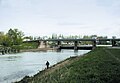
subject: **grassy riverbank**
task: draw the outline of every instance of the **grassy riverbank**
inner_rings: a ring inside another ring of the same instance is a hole
[[[35,75],[33,76],[35,77],[27,77],[20,81],[19,83],[119,83],[120,81],[120,49],[104,48],[97,48],[92,51],[88,53],[83,56],[75,57],[67,59],[66,60],[55,65],[54,66],[44,70]]]

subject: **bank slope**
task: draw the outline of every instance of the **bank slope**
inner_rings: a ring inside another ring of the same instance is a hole
[[[68,59],[47,70],[45,70],[41,72],[33,77],[27,77],[25,78],[21,81],[18,83],[119,83],[120,81],[120,49],[115,49],[101,48],[97,48],[92,51],[88,53],[81,57],[77,57]]]

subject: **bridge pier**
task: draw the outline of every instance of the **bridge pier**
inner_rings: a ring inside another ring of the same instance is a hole
[[[57,51],[60,52],[61,50],[61,41],[57,41]]]
[[[74,50],[78,50],[77,44],[78,46],[78,41],[74,41]]]
[[[57,41],[57,45],[59,49],[61,45],[61,41]]]
[[[116,42],[113,38],[112,43],[112,47],[115,46],[116,46]]]
[[[61,45],[61,41],[57,41],[57,45]]]
[[[96,40],[94,40],[93,43],[93,47],[96,47]]]

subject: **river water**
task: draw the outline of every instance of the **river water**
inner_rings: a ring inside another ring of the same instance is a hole
[[[84,54],[90,51],[91,50],[79,50],[78,52],[74,52],[74,50],[61,50],[61,52],[50,51],[44,52],[25,52],[21,53],[13,54],[0,55],[0,83],[9,83],[17,81],[21,79],[25,76],[27,75],[31,76],[46,68],[46,64],[45,66],[46,61],[49,61],[50,62],[50,66],[51,66],[63,60],[72,56],[79,56]]]

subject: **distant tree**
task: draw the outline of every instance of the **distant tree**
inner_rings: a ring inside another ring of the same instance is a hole
[[[57,37],[58,39],[57,34],[52,34],[52,39],[57,39]]]
[[[4,35],[2,39],[2,45],[6,47],[8,47],[12,46],[12,42],[11,41],[7,35]]]
[[[2,45],[4,34],[3,32],[0,32],[0,45]]]
[[[36,39],[40,40],[42,38],[40,36]]]
[[[112,36],[112,39],[116,39],[116,36]]]
[[[93,44],[92,43],[91,41],[82,41],[82,44],[87,44],[85,45],[89,44]],[[90,39],[91,37],[92,36],[85,35],[84,34],[83,39]]]
[[[7,35],[10,40],[13,46],[14,45],[20,45],[22,43],[24,34],[23,32],[18,30],[19,29],[10,29],[7,34]]]
[[[82,38],[82,35],[79,35],[78,37],[79,39]]]
[[[107,39],[109,37],[105,36],[98,36],[97,39]],[[104,44],[102,45],[107,44],[107,41],[99,41],[98,45],[99,44]]]
[[[24,37],[24,40],[33,40],[33,37],[31,36],[28,36]]]
[[[58,39],[63,39],[63,37],[61,33],[58,37]]]
[[[84,34],[83,39],[87,39],[92,38],[90,36],[86,35],[85,36]]]
[[[92,40],[93,39],[96,39],[97,37],[97,35],[91,35]]]

